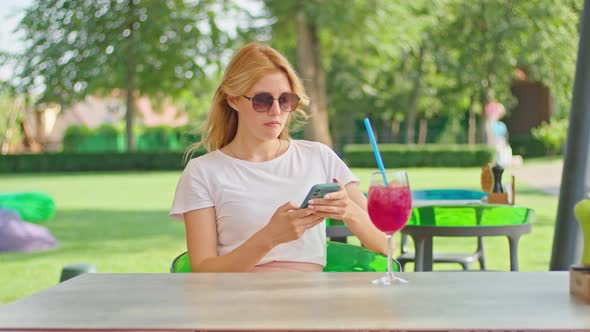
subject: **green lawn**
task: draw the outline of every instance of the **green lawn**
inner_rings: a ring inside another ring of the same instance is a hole
[[[167,272],[171,259],[186,248],[183,224],[169,219],[167,213],[180,172],[135,172],[131,173],[0,175],[0,192],[31,191],[45,191],[55,199],[58,211],[54,220],[45,224],[60,243],[57,249],[39,253],[0,253],[0,303],[7,303],[57,284],[62,266],[73,263],[83,262],[95,265],[99,272]],[[522,238],[520,246],[520,266],[522,271],[544,270],[548,269],[557,203],[557,198],[519,184],[517,195],[518,204],[534,208],[536,212],[536,221],[532,233]],[[420,169],[409,169],[411,185],[415,189],[451,187],[455,188],[478,189],[480,168],[456,169]],[[489,269],[509,270],[507,239],[503,238],[490,238],[485,241]],[[468,252],[475,249],[475,238],[462,239],[435,239],[434,250],[461,251]],[[354,173],[362,180],[365,191],[370,169],[353,169]],[[435,269],[458,268],[452,265],[436,265]]]

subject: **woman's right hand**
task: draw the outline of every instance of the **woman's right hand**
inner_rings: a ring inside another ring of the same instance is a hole
[[[307,208],[302,209],[290,201],[276,209],[269,222],[261,231],[269,241],[271,241],[273,247],[277,245],[295,240],[299,238],[309,229],[321,223],[324,219],[323,217],[315,215],[313,211]]]

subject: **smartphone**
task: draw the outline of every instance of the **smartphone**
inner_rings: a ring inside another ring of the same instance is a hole
[[[339,191],[341,187],[339,183],[326,183],[324,184],[317,184],[312,187],[308,193],[300,207],[301,208],[307,208],[309,200],[317,198],[323,198],[323,196],[329,193]]]

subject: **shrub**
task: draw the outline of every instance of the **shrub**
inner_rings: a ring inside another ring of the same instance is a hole
[[[63,140],[63,150],[66,152],[101,152],[110,151],[115,152],[124,150],[124,143],[125,143],[122,129],[116,126],[108,124],[104,124],[97,128],[89,128],[85,126],[71,126],[66,129]]]
[[[526,134],[522,135],[510,135],[509,139],[509,143],[512,149],[514,155],[520,155],[524,157],[539,157],[544,156],[548,154],[546,146],[542,142],[531,135]]]
[[[142,129],[137,141],[137,151],[177,151],[182,149],[176,130],[176,128],[165,126],[159,126],[155,127],[147,127]]]
[[[559,120],[555,120],[548,123],[544,122],[539,126],[535,128],[531,129],[532,136],[542,142],[547,149],[549,154],[557,154],[561,153],[564,144],[567,136],[568,125],[569,123],[568,119],[563,119]]]

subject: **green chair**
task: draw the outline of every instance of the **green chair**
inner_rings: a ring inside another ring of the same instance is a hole
[[[326,272],[385,272],[387,269],[387,257],[358,246],[328,241],[327,244],[327,264],[322,271]],[[179,273],[191,272],[190,264],[187,251],[178,256],[173,260],[170,268],[170,272],[175,273]],[[393,271],[399,271],[398,266],[393,263]]]

